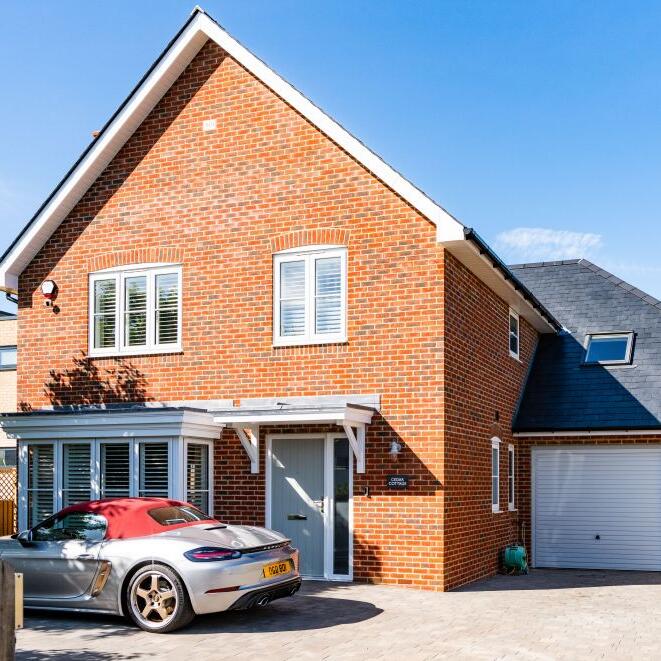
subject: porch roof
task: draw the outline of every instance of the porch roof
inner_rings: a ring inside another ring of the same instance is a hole
[[[314,405],[308,406],[277,403],[270,406],[252,407],[248,406],[214,409],[209,409],[216,423],[229,426],[246,425],[306,424],[331,424],[355,426],[369,424],[375,412],[374,408],[361,405],[348,403],[344,404]]]

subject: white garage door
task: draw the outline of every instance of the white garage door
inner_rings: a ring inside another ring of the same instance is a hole
[[[533,564],[538,567],[661,570],[661,446],[647,447],[615,446],[577,448],[533,448],[532,457],[533,525]]]

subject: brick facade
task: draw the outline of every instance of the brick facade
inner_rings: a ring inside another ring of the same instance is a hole
[[[60,404],[139,400],[163,401],[379,393],[383,407],[367,431],[366,473],[354,478],[354,577],[443,590],[494,571],[497,549],[516,536],[516,514],[490,514],[490,443],[496,410],[500,412],[500,435],[506,445],[511,417],[534,342],[534,331],[523,322],[522,363],[510,359],[507,350],[508,307],[437,244],[435,227],[212,43],[207,44],[100,176],[20,277],[19,404],[24,409]],[[89,270],[142,261],[180,261],[183,266],[183,352],[169,355],[92,359],[87,358],[87,291]],[[272,348],[272,253],[283,248],[329,242],[348,246],[348,342],[334,345]],[[230,522],[264,523],[264,474],[250,475],[248,460],[235,435],[226,431],[216,445],[216,515]],[[57,310],[44,307],[38,285],[49,277],[58,284]],[[411,488],[401,492],[386,490],[385,476],[395,471],[411,477]],[[387,451],[394,437],[405,445],[396,465]],[[207,134],[201,130],[204,119],[217,119],[217,129]]]

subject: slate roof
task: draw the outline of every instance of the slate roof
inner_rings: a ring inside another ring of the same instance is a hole
[[[514,431],[568,431],[661,428],[661,302],[588,261],[580,259],[509,266],[513,272],[563,325],[565,330],[556,335],[542,335],[514,423]],[[588,332],[635,331],[635,340],[632,365],[608,367],[582,364],[585,337]]]

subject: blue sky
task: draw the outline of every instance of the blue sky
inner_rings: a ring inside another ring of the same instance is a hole
[[[585,256],[661,299],[661,111],[661,6],[660,2],[456,0],[421,1],[207,0],[202,6],[244,44],[468,226],[476,228],[509,263]],[[3,2],[0,24],[0,54],[3,96],[0,112],[0,247],[3,251],[90,140],[90,133],[104,123],[187,17],[193,5],[179,0],[93,2],[35,0]]]

